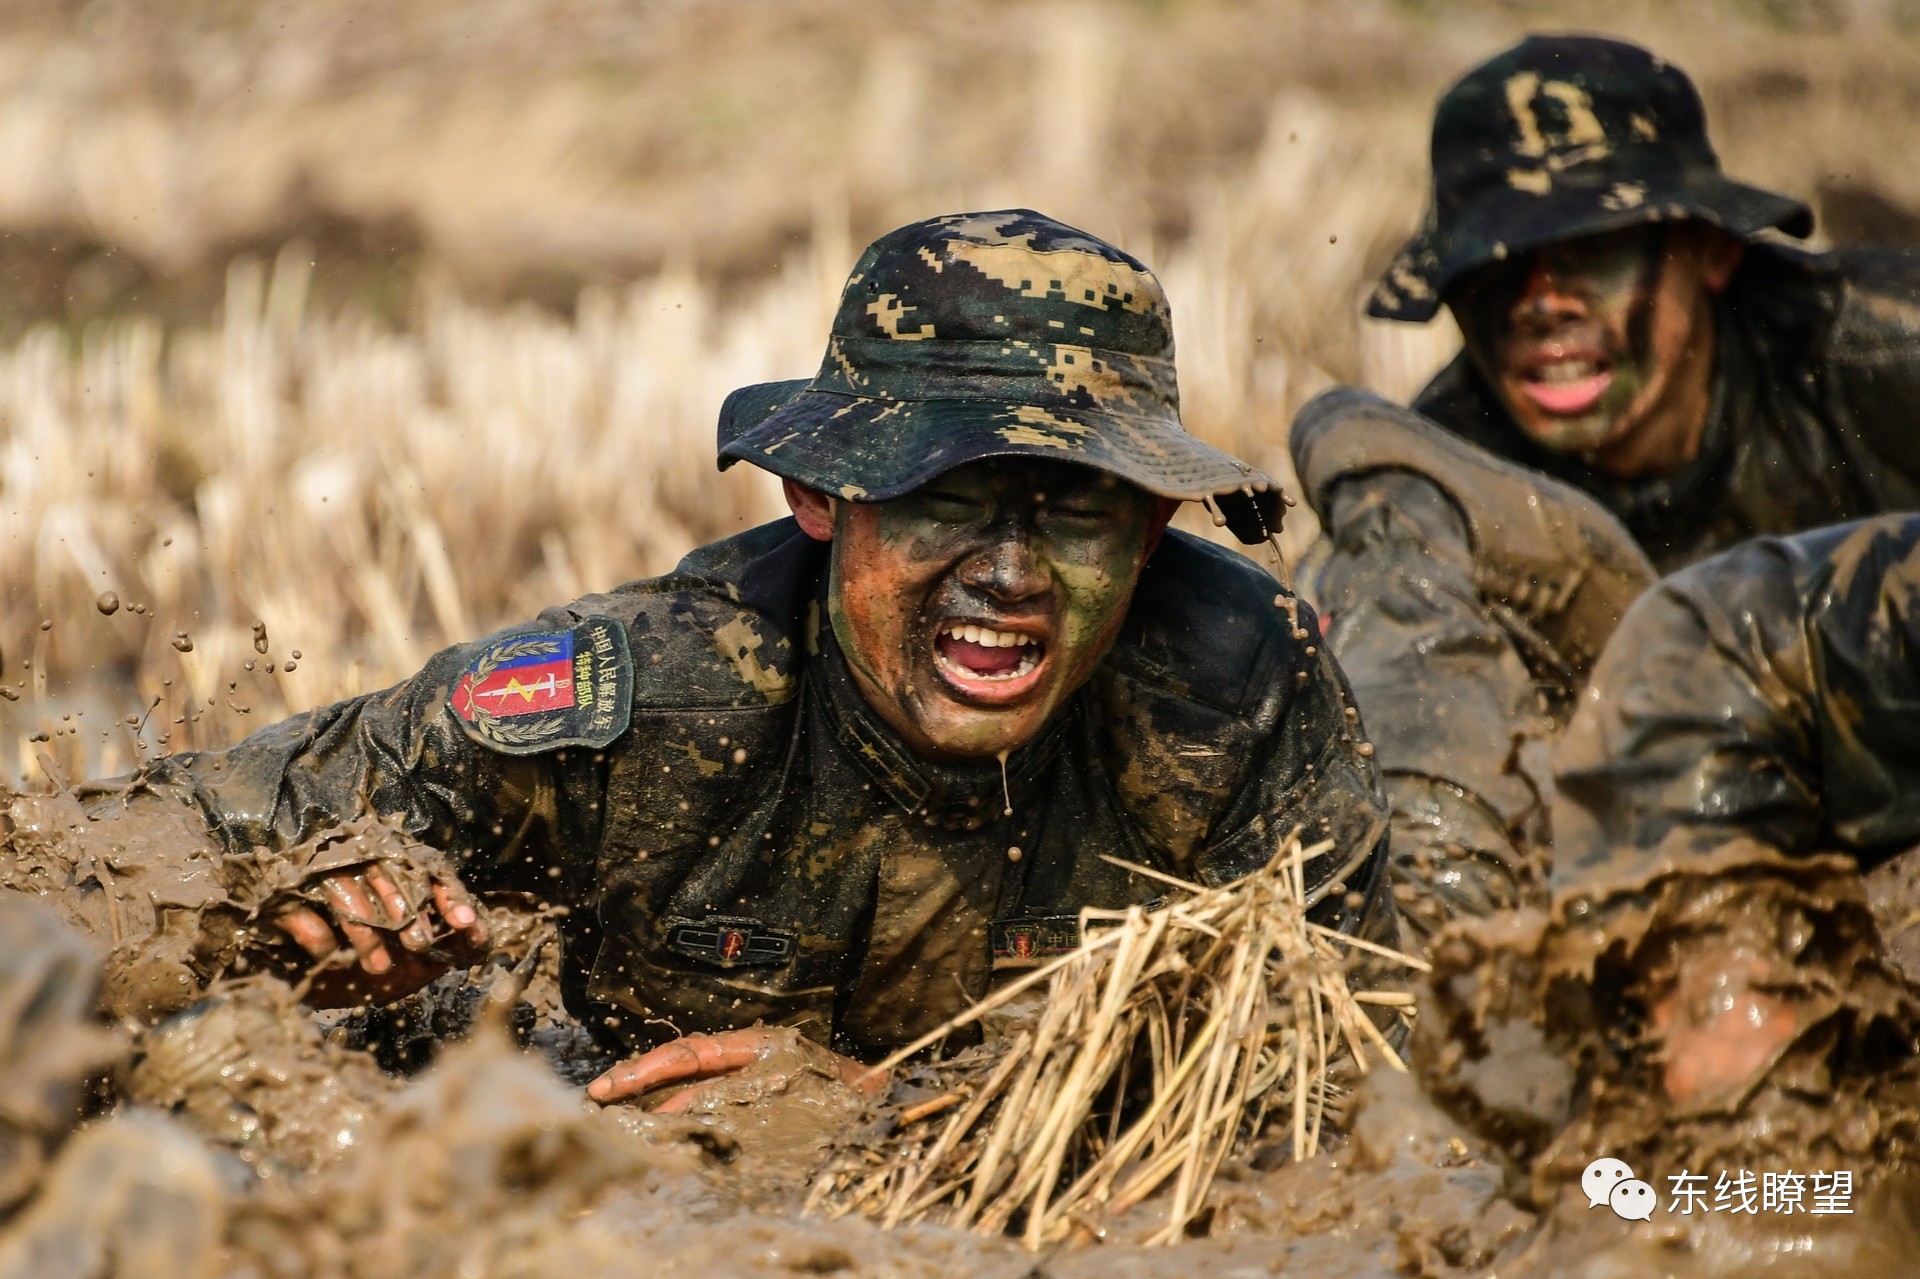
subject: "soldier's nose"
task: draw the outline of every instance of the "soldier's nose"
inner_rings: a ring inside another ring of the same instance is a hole
[[[1524,287],[1513,309],[1515,322],[1526,328],[1537,331],[1582,318],[1586,312],[1585,302],[1570,286],[1565,272],[1559,269],[1544,254],[1536,252],[1531,259]]]
[[[982,591],[1005,603],[1013,603],[1033,598],[1046,590],[1047,577],[1041,570],[1024,536],[1015,535],[1004,538],[971,558],[961,567],[960,579],[969,586]]]

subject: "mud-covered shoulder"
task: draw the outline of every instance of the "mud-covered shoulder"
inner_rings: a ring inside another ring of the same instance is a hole
[[[1300,666],[1302,647],[1317,641],[1318,629],[1309,607],[1286,591],[1269,573],[1243,555],[1184,533],[1170,530],[1141,576],[1128,616],[1106,664],[1136,681],[1237,716],[1257,718],[1274,679]]]
[[[1827,255],[1817,274],[1825,285],[1831,318],[1824,340],[1815,344],[1827,360],[1863,365],[1904,364],[1920,375],[1920,251],[1855,248]]]
[[[1126,625],[1094,683],[1094,705],[1116,766],[1114,778],[1121,799],[1146,834],[1184,871],[1217,883],[1260,866],[1290,830],[1333,841],[1335,850],[1317,860],[1308,878],[1321,886],[1370,862],[1384,826],[1384,803],[1348,687],[1321,643],[1317,617],[1252,560],[1195,538],[1171,534],[1144,573]]]
[[[538,626],[602,615],[625,625],[634,671],[634,709],[733,708],[783,703],[793,695],[807,647],[807,628],[819,624],[813,603],[827,565],[826,547],[802,534],[790,518],[696,549],[668,575],[631,582],[544,614]]]

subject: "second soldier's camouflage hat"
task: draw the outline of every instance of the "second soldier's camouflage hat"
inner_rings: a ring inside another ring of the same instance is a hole
[[[1180,423],[1169,308],[1160,284],[1146,266],[1119,249],[1029,209],[941,216],[894,230],[867,248],[846,283],[819,371],[811,380],[753,385],[730,394],[720,416],[720,467],[743,459],[815,490],[860,502],[883,501],[907,493],[953,467],[984,458],[1028,456],[1078,463],[1106,471],[1162,497],[1215,500],[1237,536],[1252,542],[1279,528],[1280,492],[1262,472],[1189,434]]]
[[[1812,214],[1804,203],[1727,179],[1707,137],[1704,107],[1688,76],[1635,45],[1592,36],[1535,36],[1473,69],[1443,96],[1436,110],[1431,145],[1433,187],[1425,226],[1399,253],[1375,288],[1367,311],[1377,318],[1423,321],[1435,314],[1448,287],[1476,267],[1552,242],[1653,221],[1700,218],[1744,239],[1773,228],[1801,237],[1812,230]]]

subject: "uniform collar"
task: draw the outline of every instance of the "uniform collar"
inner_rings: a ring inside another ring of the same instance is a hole
[[[1077,697],[1046,723],[1036,738],[1009,755],[1004,772],[998,762],[939,762],[926,760],[913,753],[867,703],[853,679],[830,625],[825,622],[823,605],[817,655],[808,660],[807,683],[810,705],[823,721],[836,746],[853,758],[900,807],[937,825],[973,828],[1001,815],[1010,802],[1017,813],[1032,785],[1060,750]]]

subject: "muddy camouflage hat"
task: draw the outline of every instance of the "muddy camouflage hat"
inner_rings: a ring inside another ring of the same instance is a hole
[[[1377,318],[1424,321],[1436,313],[1446,289],[1473,268],[1552,242],[1658,220],[1702,219],[1745,239],[1772,228],[1802,237],[1812,230],[1812,213],[1803,203],[1725,178],[1708,138],[1701,98],[1685,74],[1632,44],[1594,37],[1536,35],[1474,69],[1443,96],[1436,110],[1431,146],[1433,190],[1426,224],[1395,258],[1372,295],[1367,311]]]
[[[908,492],[956,466],[984,458],[1029,456],[1079,463],[1106,471],[1160,496],[1194,500],[1213,497],[1236,534],[1250,543],[1279,528],[1280,493],[1262,472],[1190,435],[1180,423],[1168,303],[1157,280],[1143,263],[1090,235],[1025,209],[939,217],[900,228],[870,245],[845,285],[821,368],[811,381],[761,384],[735,391],[721,410],[720,467],[743,459],[805,486],[853,501],[881,502]]]

